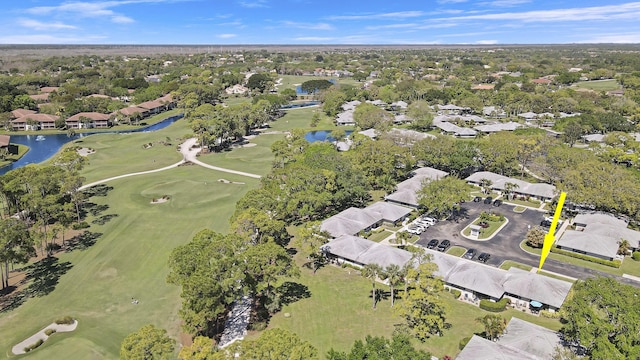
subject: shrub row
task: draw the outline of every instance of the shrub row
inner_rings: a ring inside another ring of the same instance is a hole
[[[56,333],[56,329],[50,328],[49,328],[45,330],[45,334],[48,336],[50,336],[55,333]]]
[[[29,352],[37,348],[43,344],[45,342],[41,339],[40,338],[37,342],[23,349],[25,352]]]
[[[448,291],[453,295],[454,299],[458,299],[461,295],[461,291],[458,290],[453,288],[448,288]]]
[[[79,223],[75,223],[72,225],[72,229],[77,230],[84,229],[89,227],[89,224],[85,221],[83,221]]]
[[[554,246],[551,248],[551,252],[579,259],[592,262],[611,267],[618,268],[623,264],[620,260],[613,260],[613,261],[601,259],[586,255],[560,249]]]
[[[61,318],[59,318],[54,322],[59,325],[65,324],[63,325],[70,325],[74,323],[74,319],[70,316],[65,316]]]
[[[493,302],[489,300],[485,299],[481,300],[479,306],[481,309],[492,312],[501,312],[505,310],[507,305],[511,302],[509,298],[503,298],[497,302]]]
[[[555,319],[560,319],[560,317],[561,317],[559,312],[553,312],[546,310],[541,310],[539,313],[539,315],[546,318]]]
[[[460,350],[464,349],[464,348],[470,340],[472,338],[468,337],[466,337],[461,340],[460,340],[459,344],[459,348]]]
[[[638,251],[634,251],[636,252],[633,252],[632,256],[633,260],[638,261],[640,261],[640,252]]]

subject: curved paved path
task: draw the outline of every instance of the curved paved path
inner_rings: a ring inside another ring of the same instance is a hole
[[[260,175],[223,168],[207,164],[196,159],[197,155],[201,150],[201,148],[192,148],[197,142],[196,138],[188,139],[180,145],[180,151],[183,156],[182,160],[174,164],[162,168],[139,172],[125,174],[96,181],[82,186],[78,190],[83,190],[99,184],[118,179],[134,176],[153,173],[163,171],[177,167],[185,163],[190,162],[203,167],[218,171],[260,179]]]

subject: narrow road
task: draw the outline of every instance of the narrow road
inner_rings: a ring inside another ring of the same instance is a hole
[[[196,138],[188,139],[180,145],[180,151],[183,156],[182,160],[174,164],[162,168],[139,172],[125,174],[96,181],[82,186],[78,190],[83,190],[94,186],[100,184],[114,180],[128,177],[154,173],[175,168],[185,163],[190,162],[200,166],[214,170],[238,175],[260,179],[260,175],[244,172],[218,167],[201,162],[196,158],[201,149],[202,148],[192,148],[197,142]]]

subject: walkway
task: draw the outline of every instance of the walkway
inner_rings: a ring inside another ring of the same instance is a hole
[[[248,296],[243,296],[240,300],[236,301],[231,311],[228,315],[223,332],[218,345],[219,348],[223,348],[238,340],[242,340],[247,332],[247,327],[249,323],[250,317],[252,299]]]
[[[151,170],[120,175],[113,177],[96,181],[82,186],[78,190],[83,190],[94,186],[100,184],[114,180],[133,176],[154,173],[171,169],[179,166],[188,162],[214,170],[233,174],[255,178],[259,179],[262,176],[254,174],[238,171],[230,169],[222,168],[207,164],[196,159],[197,155],[201,150],[201,148],[196,148],[192,147],[197,143],[197,138],[188,139],[180,145],[180,151],[183,156],[182,160],[174,164],[162,168]]]

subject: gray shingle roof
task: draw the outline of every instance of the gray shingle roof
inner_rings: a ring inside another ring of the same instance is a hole
[[[508,131],[513,131],[522,126],[521,124],[511,121],[506,123],[497,123],[477,126],[473,128],[477,129],[476,130],[487,133],[493,132]]]
[[[377,264],[383,267],[393,264],[402,266],[410,260],[412,256],[410,252],[393,247],[380,244],[363,238],[347,235],[343,235],[322,246],[321,249],[324,251],[348,260],[365,265],[373,263]]]
[[[390,222],[395,222],[405,217],[410,214],[413,210],[407,207],[401,206],[386,202],[377,202],[370,205],[363,209],[365,211],[371,214],[377,214],[378,218]]]
[[[560,308],[573,284],[568,282],[546,276],[540,275],[512,267],[507,273],[507,276],[503,284],[504,291],[511,294],[517,295],[522,298],[538,301],[556,308]]]
[[[462,351],[456,358],[458,360],[492,360],[496,359],[505,360],[517,360],[521,359],[526,360],[543,360],[550,359],[555,351],[556,347],[561,344],[560,338],[556,332],[514,317],[512,317],[506,329],[506,333],[499,338],[497,342],[490,341],[475,335],[472,338]]]
[[[526,299],[535,300],[547,305],[558,308],[561,306],[573,284],[568,282],[513,268],[508,271],[503,270],[429,249],[424,249],[427,253],[432,255],[432,260],[438,267],[436,274],[441,277],[448,284],[464,288],[496,298],[501,298],[505,292]]]
[[[342,235],[354,235],[363,230],[383,220],[390,222],[395,222],[409,214],[412,210],[408,208],[384,202],[378,202],[362,209],[352,207],[341,212],[325,220],[321,224],[321,230],[326,231],[334,237],[338,237]]]
[[[484,171],[482,172],[476,172],[465,179],[466,181],[480,184],[481,180],[484,179],[490,180],[492,183],[491,188],[498,190],[505,190],[505,184],[510,182],[519,185],[514,191],[518,193],[536,196],[541,196],[547,198],[553,198],[556,193],[556,189],[553,185],[541,183],[531,183],[517,179],[489,172]]]
[[[395,192],[386,196],[386,199],[389,200],[418,207],[417,191],[421,189],[424,181],[430,181],[442,178],[448,175],[448,173],[443,171],[428,167],[422,167],[413,171],[413,176],[406,180],[397,184]]]
[[[619,246],[618,242],[622,239],[629,241],[631,247],[637,248],[640,247],[640,232],[628,228],[628,223],[609,214],[599,213],[591,214],[579,214],[573,219],[574,223],[586,225],[583,231],[567,230],[557,242],[558,246],[574,249],[611,258],[615,258]]]
[[[452,133],[456,136],[474,136],[478,133],[474,129],[468,128],[464,128],[448,122],[444,121],[440,121],[436,122],[434,119],[433,125],[444,131],[448,133]]]
[[[338,124],[352,124],[356,121],[353,118],[354,111],[352,110],[347,110],[337,115],[336,122]]]

